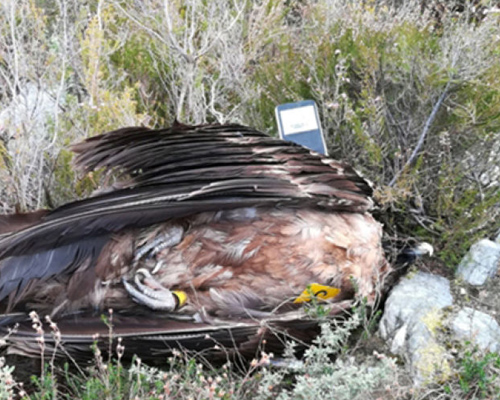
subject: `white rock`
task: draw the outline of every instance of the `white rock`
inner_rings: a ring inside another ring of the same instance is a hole
[[[500,327],[496,320],[488,314],[466,307],[458,312],[458,313],[453,319],[451,325],[454,335],[457,339],[470,341],[481,349],[493,352],[498,352],[500,349]]]
[[[446,278],[439,276],[422,272],[417,272],[402,279],[392,290],[386,302],[383,316],[380,325],[380,332],[383,338],[387,339],[392,337],[403,325],[416,321],[433,309],[440,309],[452,305],[453,300],[450,289],[450,283]]]
[[[392,352],[400,354],[409,360],[415,384],[419,384],[437,379],[445,378],[450,372],[446,350],[437,342],[436,333],[442,322],[441,310],[445,307],[451,306],[453,301],[450,289],[450,283],[446,278],[422,272],[417,272],[406,277],[392,290],[386,302],[384,313],[379,327],[379,331],[382,337],[387,340]]]
[[[500,265],[500,244],[487,239],[483,239],[471,246],[471,248],[459,264],[456,275],[472,285],[480,286],[484,284],[488,278],[494,277]]]

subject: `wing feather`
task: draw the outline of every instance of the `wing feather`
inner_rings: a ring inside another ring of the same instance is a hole
[[[92,263],[95,261],[107,239],[107,237],[100,236],[84,237],[76,243],[66,245],[48,249],[31,254],[25,254],[7,258],[1,262],[0,275],[0,301],[9,295],[12,295],[8,309],[15,303],[17,295],[23,291],[30,281],[36,279],[45,280],[62,272],[70,273],[76,269],[85,262]]]
[[[168,318],[152,318],[148,315],[134,316],[113,314],[113,339],[120,338],[128,355],[136,355],[148,362],[156,362],[171,354],[173,349],[180,349],[190,351],[198,355],[210,356],[210,360],[227,361],[229,356],[245,357],[251,359],[263,350],[277,354],[283,351],[286,343],[292,339],[298,341],[296,350],[303,349],[319,332],[318,322],[306,315],[293,312],[279,317],[258,321],[254,319],[226,320],[219,320],[207,322],[181,321]],[[71,356],[79,360],[89,359],[93,356],[93,344],[97,344],[103,352],[109,348],[109,327],[104,324],[100,316],[72,315],[58,320],[57,324],[64,346],[58,346],[54,340],[54,336],[49,333],[45,335],[46,350],[59,357]],[[33,329],[31,320],[23,314],[11,314],[0,316],[0,333],[11,332],[6,335],[10,353],[39,358],[40,352],[38,344],[39,336]],[[346,304],[331,312],[332,318],[340,314],[347,308]],[[13,333],[7,329],[16,322],[17,328]],[[45,332],[51,332],[47,322],[43,321]]]

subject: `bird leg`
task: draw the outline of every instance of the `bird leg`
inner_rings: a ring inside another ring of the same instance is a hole
[[[163,311],[173,311],[181,307],[185,302],[187,298],[185,293],[181,291],[171,291],[165,287],[155,279],[147,269],[142,268],[136,271],[134,278],[134,282],[132,283],[123,278],[122,279],[125,288],[134,301],[138,303],[146,306],[154,310]]]
[[[154,239],[138,249],[134,257],[133,265],[136,266],[143,257],[151,258],[155,257],[161,251],[167,248],[173,247],[181,242],[184,232],[183,228],[179,226],[173,226],[165,233]],[[159,262],[154,266],[152,273],[155,274],[161,267],[163,263]]]

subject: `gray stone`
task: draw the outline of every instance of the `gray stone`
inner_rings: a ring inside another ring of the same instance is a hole
[[[476,345],[481,349],[486,351],[497,352],[500,350],[500,326],[494,318],[483,312],[466,307],[458,312],[451,322],[451,327],[455,337],[461,340],[467,340]]]
[[[442,309],[452,305],[453,301],[450,289],[450,283],[446,278],[422,272],[417,272],[406,277],[392,290],[386,302],[384,313],[379,328],[380,335],[389,343],[392,352],[402,355],[409,360],[414,380],[417,385],[427,382],[446,378],[450,373],[446,350],[438,342],[436,336],[438,330],[442,324]]]
[[[414,274],[410,274],[394,287],[386,301],[384,314],[380,324],[380,332],[383,338],[388,338],[393,337],[396,332],[406,324],[414,322],[431,309],[440,309],[452,305],[453,299],[451,294],[449,281],[444,277],[422,272],[418,272]]]
[[[500,263],[500,244],[487,239],[483,239],[471,246],[471,248],[459,264],[456,275],[461,278],[469,284],[477,286],[483,285],[487,280],[496,274]]]

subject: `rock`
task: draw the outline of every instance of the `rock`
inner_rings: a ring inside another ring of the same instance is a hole
[[[488,278],[490,278],[496,274],[500,263],[500,244],[487,239],[483,239],[473,245],[460,263],[457,270],[457,276],[461,278],[468,283],[472,285],[479,286],[484,284]]]
[[[444,277],[422,272],[407,275],[392,290],[385,304],[385,310],[380,325],[380,332],[383,338],[393,337],[397,330],[403,327],[404,325],[419,319],[431,309],[440,309],[452,305],[453,299],[451,294],[449,281]]]
[[[498,352],[500,349],[500,327],[496,320],[488,314],[466,307],[459,311],[457,315],[452,319],[451,326],[454,335],[456,339],[469,341],[478,346],[481,350],[493,352]]]
[[[386,302],[384,314],[380,324],[379,331],[382,337],[388,341],[392,352],[408,358],[415,384],[428,383],[435,380],[443,380],[451,374],[446,351],[439,343],[436,336],[443,322],[442,309],[452,305],[453,301],[450,289],[450,283],[446,278],[422,272],[417,272],[406,277],[397,284],[390,294]]]

